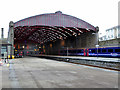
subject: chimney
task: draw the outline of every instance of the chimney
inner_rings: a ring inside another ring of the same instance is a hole
[[[4,28],[1,28],[1,39],[5,38],[4,37]]]

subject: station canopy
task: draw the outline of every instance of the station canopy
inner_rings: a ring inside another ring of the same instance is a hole
[[[72,16],[64,14],[60,11],[56,11],[58,12],[48,14],[44,14],[38,15],[23,19],[19,21],[14,23],[14,36],[15,34],[14,38],[15,42],[30,41],[31,41],[42,44],[46,42],[53,41],[55,41],[59,39],[65,39],[70,36],[76,36],[86,32],[93,31],[91,32],[96,32],[96,28],[90,24],[82,20]]]

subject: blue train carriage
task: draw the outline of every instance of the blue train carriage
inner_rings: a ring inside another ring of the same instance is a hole
[[[84,49],[67,49],[69,50],[63,49],[65,50],[61,50],[59,54],[60,55],[67,56],[65,55],[74,56],[84,56]]]
[[[82,48],[81,49],[77,49],[76,51],[76,55],[79,56],[84,56],[84,50],[86,49]]]
[[[90,48],[89,51],[89,56],[94,56],[107,57],[120,57],[120,47],[103,47],[99,48],[98,49],[96,48]]]

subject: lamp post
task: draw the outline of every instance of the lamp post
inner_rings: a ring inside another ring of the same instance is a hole
[[[97,59],[98,57],[98,49],[99,45],[96,45],[97,51]]]
[[[99,33],[98,35],[99,30],[99,27],[96,27],[96,33],[92,33],[93,35],[97,35],[96,38],[98,39],[96,40],[97,42],[96,46],[97,50],[97,59],[98,57],[98,52],[99,42],[98,44],[99,40],[99,35],[98,37]]]
[[[98,35],[99,29],[98,25],[96,28],[97,39],[97,43],[96,47],[97,49],[97,59],[98,57],[98,52],[99,42],[98,44],[99,40],[99,35],[98,37],[99,33]]]

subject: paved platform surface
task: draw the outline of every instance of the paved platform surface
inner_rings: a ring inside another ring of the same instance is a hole
[[[61,62],[52,60],[39,58],[35,57],[27,57],[23,58],[19,58],[11,60],[10,61],[10,65],[6,64],[5,64],[2,66],[0,66],[0,69],[2,69],[2,88],[118,88],[118,72],[116,71],[111,70],[103,69],[81,65],[74,64],[65,62]],[[1,77],[0,75],[0,79],[1,81]]]

